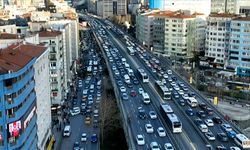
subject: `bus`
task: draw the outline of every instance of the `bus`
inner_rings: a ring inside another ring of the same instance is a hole
[[[127,47],[128,51],[128,52],[130,55],[134,55],[135,51],[134,51],[133,47]]]
[[[179,119],[176,114],[175,115],[172,109],[169,105],[165,104],[161,104],[161,109],[160,107],[161,113],[162,113],[164,117],[166,122],[171,129],[173,133],[178,133],[182,132],[182,124],[180,120]]]
[[[237,145],[244,149],[249,149],[250,147],[250,140],[243,134],[236,134],[234,140]]]
[[[163,99],[164,100],[171,100],[171,92],[167,87],[167,86],[162,83],[162,82],[158,80],[156,81],[155,82],[155,87],[158,92]]]
[[[192,107],[197,107],[198,105],[198,101],[193,97],[189,97],[187,100],[188,105],[190,105]]]
[[[149,82],[149,78],[145,71],[144,70],[139,68],[138,71],[140,80],[141,78],[143,83],[148,83]]]

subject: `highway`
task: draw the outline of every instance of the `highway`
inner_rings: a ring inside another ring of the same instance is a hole
[[[208,141],[204,135],[196,126],[193,122],[195,117],[191,117],[186,115],[184,111],[184,110],[188,108],[188,106],[180,106],[176,103],[178,99],[174,99],[174,101],[170,101],[169,103],[173,109],[174,109],[176,114],[180,117],[184,125],[184,130],[191,140],[196,149],[204,149],[201,147],[204,143],[207,144],[212,145],[214,149],[217,145],[223,145],[226,147],[236,146],[231,138],[228,142],[222,142],[216,139],[215,141]],[[152,72],[151,68],[150,68],[144,63],[143,62],[139,56],[140,55],[135,55],[137,56],[127,56],[130,57],[132,62],[136,67],[137,68],[144,68],[150,76],[150,88],[154,90],[152,93],[156,93],[156,91],[153,85],[155,80],[158,80],[157,74]],[[212,116],[218,116],[224,121],[222,122],[229,123],[225,120],[224,120],[222,115],[217,111],[215,107],[214,107],[202,96],[201,96],[199,92],[192,87],[185,81],[176,73],[172,70],[173,72],[173,76],[175,76],[178,78],[177,81],[182,82],[188,87],[188,91],[193,92],[195,92],[196,96],[196,100],[197,98],[199,102],[204,102],[208,106],[214,110],[214,115]],[[124,41],[125,39],[114,34],[114,32],[110,31],[110,35],[113,37],[120,47],[124,47],[123,48],[124,53],[127,53],[126,47],[130,46],[131,45],[126,45]],[[222,127],[221,129],[220,125],[216,125],[208,128],[216,135],[216,133],[223,132]],[[239,133],[242,133],[232,125],[231,126],[235,128],[233,129]],[[170,63],[165,61],[160,63],[165,65]],[[142,47],[136,44],[134,40],[133,43],[135,43],[135,47]],[[172,86],[168,83],[165,84],[169,87]],[[168,69],[171,69],[171,66],[168,66]],[[159,101],[163,102],[163,99]],[[196,110],[202,110],[197,108]],[[150,89],[149,90],[146,91],[150,91]]]
[[[229,124],[236,133],[243,133],[236,126],[225,120],[222,114],[195,89],[185,80],[172,69],[171,64],[169,60],[159,59],[150,52],[146,52],[146,50],[132,38],[128,36],[124,37],[125,33],[121,34],[117,34],[118,27],[104,21],[95,19],[95,21],[91,21],[92,27],[103,53],[111,75],[112,81],[116,95],[121,106],[120,107],[122,114],[125,131],[127,130],[128,137],[127,141],[132,143],[129,149],[150,149],[150,143],[156,141],[162,149],[166,142],[173,144],[176,149],[209,149],[207,146],[210,145],[210,149],[216,149],[219,146],[229,148],[236,145],[230,137],[227,142],[223,142],[217,138],[217,133],[226,132],[221,128],[221,124],[213,123],[215,125],[207,128],[212,132],[216,139],[214,140],[209,140],[199,128],[195,119],[200,118],[204,124],[205,119],[211,119],[214,117],[220,117],[223,123]],[[152,61],[160,60],[158,66],[162,68],[163,73],[161,75],[167,74],[167,70],[172,70],[172,74],[168,74],[169,78],[173,78],[175,84],[178,85],[183,84],[186,89],[183,94],[178,94],[180,90],[176,90],[173,81],[168,80],[163,84],[166,86],[173,89],[172,92],[172,100],[168,101],[164,101],[157,90],[154,85],[156,80],[162,80],[162,77],[160,77],[160,71],[156,71],[153,67]],[[183,126],[182,133],[174,134],[167,125],[164,118],[159,110],[161,103],[168,103],[182,122]],[[139,84],[133,84],[131,87],[125,84],[125,81],[123,77],[126,73],[126,69],[120,60],[126,57],[126,61],[134,72],[139,68],[143,68],[149,76],[149,84],[142,83],[142,81],[138,79],[138,75],[134,74],[139,81]],[[190,107],[182,95],[193,92],[199,104],[204,103],[205,105],[213,110],[213,115],[206,114],[204,118],[196,116],[198,111],[205,110],[199,106],[191,109],[195,112],[192,116],[187,114],[186,111]],[[138,113],[138,107],[143,108],[147,114],[152,110],[156,112],[158,116],[158,119],[140,119]],[[138,93],[138,88],[142,88],[150,95],[151,103],[147,105],[143,104],[143,97]],[[136,135],[142,134],[145,139],[145,145],[139,147],[136,141]],[[163,127],[167,133],[167,137],[159,137],[156,130],[159,127]],[[147,133],[144,127],[146,123],[150,123],[154,128],[154,133]],[[130,55],[127,49],[131,45],[136,50],[135,55]],[[137,91],[137,96],[133,97],[129,95],[132,89]],[[120,90],[121,85],[126,88],[126,92]],[[126,93],[128,100],[124,100],[123,93]],[[176,91],[180,98],[178,98],[173,96]],[[183,105],[179,103],[182,98],[184,101]],[[150,66],[148,64],[147,60],[150,60]]]

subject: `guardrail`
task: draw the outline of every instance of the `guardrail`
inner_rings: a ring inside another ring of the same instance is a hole
[[[136,149],[134,144],[133,139],[132,133],[128,124],[128,122],[127,115],[121,102],[121,97],[118,91],[119,87],[118,89],[115,80],[114,82],[114,77],[110,67],[109,62],[107,57],[99,40],[94,32],[93,33],[97,41],[102,53],[104,58],[107,65],[108,71],[110,76],[110,80],[111,79],[115,94],[117,103],[120,111],[121,117],[123,119],[122,123],[123,121],[123,128],[125,132],[126,137],[130,137],[128,138],[126,138],[127,143],[128,143],[129,150],[134,150]]]

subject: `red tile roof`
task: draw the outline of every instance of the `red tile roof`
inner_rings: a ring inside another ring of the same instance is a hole
[[[240,16],[235,14],[221,13],[213,13],[208,16],[210,17],[214,17],[227,18],[233,18],[238,17]]]
[[[59,31],[42,31],[40,32],[39,33],[39,37],[55,37],[61,34],[61,32]]]
[[[0,39],[18,39],[18,35],[16,34],[4,33],[0,33]]]
[[[0,74],[4,74],[8,73],[9,70],[16,72],[21,69],[25,66],[33,59],[40,56],[43,52],[44,53],[47,49],[48,48],[41,45],[36,45],[28,43],[24,44],[23,43],[19,43],[21,44],[15,43],[4,49],[0,50]]]
[[[188,15],[183,12],[177,11],[170,11],[166,10],[168,11],[163,11],[153,12],[145,15],[148,16],[154,16],[161,17],[176,18],[184,19],[187,18],[194,18],[198,15],[203,15],[205,14],[195,12],[194,14]]]

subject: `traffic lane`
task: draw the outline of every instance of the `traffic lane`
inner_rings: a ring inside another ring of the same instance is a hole
[[[113,40],[117,42],[117,43],[114,44],[118,45],[119,42],[119,46],[121,50],[122,49],[125,56],[126,56],[128,62],[129,60],[130,64],[134,64],[132,65],[137,67],[136,68],[139,68],[137,64],[134,63],[134,60],[132,60],[131,56],[129,56],[126,52],[125,54],[126,48],[124,48],[124,47],[121,43],[121,42],[116,39],[112,38]],[[190,146],[190,145],[188,141],[184,139],[177,137],[174,138],[176,139],[180,142],[178,143],[183,143],[181,144],[182,148],[183,149],[188,149],[186,148],[191,149],[193,148],[191,147]],[[159,109],[159,107],[155,108],[158,109]],[[167,128],[166,124],[165,127]],[[133,67],[134,70],[135,67]]]

